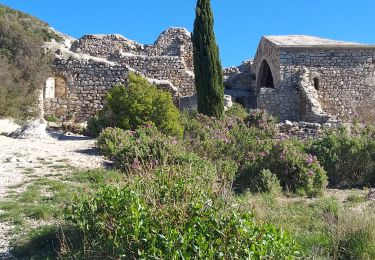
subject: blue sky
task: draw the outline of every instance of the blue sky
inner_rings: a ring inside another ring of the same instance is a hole
[[[215,17],[215,29],[222,60],[224,66],[238,65],[244,60],[254,57],[260,36],[267,35],[304,34],[325,37],[334,39],[370,43],[375,43],[375,0],[233,0],[211,0]],[[85,34],[96,33],[119,33],[131,39],[144,43],[153,43],[161,32],[171,26],[181,26],[192,30],[196,0],[0,0],[1,3],[36,16],[45,21],[58,30],[77,38]]]

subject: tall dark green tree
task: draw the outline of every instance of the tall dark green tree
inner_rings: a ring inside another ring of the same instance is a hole
[[[196,16],[194,24],[194,31],[192,37],[194,52],[195,83],[197,92],[198,112],[202,113],[209,116],[222,117],[224,112],[224,90],[222,69],[219,54],[219,50],[216,41],[214,31],[214,20],[211,8],[210,0],[198,0],[196,10]]]

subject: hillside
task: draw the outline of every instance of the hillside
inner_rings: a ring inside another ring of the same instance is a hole
[[[20,119],[26,119],[36,115],[37,111],[34,107],[37,102],[38,94],[46,74],[50,71],[51,67],[50,62],[51,58],[40,48],[44,41],[49,41],[53,39],[59,41],[63,39],[49,27],[48,24],[34,17],[7,7],[0,4],[0,117],[12,117]]]

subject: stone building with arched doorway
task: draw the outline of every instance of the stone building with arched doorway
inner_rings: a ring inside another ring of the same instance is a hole
[[[370,104],[375,105],[375,46],[356,43],[338,41],[302,35],[293,35],[289,36],[264,36],[260,41],[252,67],[256,79],[253,88],[256,93],[257,109],[264,109],[281,120],[306,121],[323,123],[337,118],[344,121],[360,117],[364,106]]]

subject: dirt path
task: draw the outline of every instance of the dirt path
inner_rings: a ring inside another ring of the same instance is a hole
[[[67,136],[56,133],[50,133],[52,138],[40,140],[20,139],[15,139],[0,135],[0,200],[5,200],[10,188],[21,184],[31,179],[24,171],[32,170],[33,174],[41,177],[53,174],[54,169],[47,167],[43,167],[43,164],[62,163],[74,167],[84,169],[92,169],[102,167],[105,161],[103,157],[99,155],[95,147],[95,140],[80,136]],[[4,223],[0,222],[0,258],[6,258],[8,254],[9,244],[11,237],[12,226],[8,223]]]

